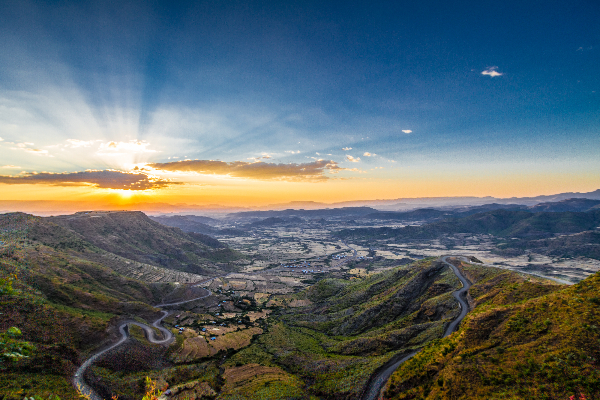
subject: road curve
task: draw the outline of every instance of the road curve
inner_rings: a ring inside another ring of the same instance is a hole
[[[131,320],[126,321],[119,325],[119,330],[121,334],[119,341],[93,355],[84,362],[77,370],[73,378],[73,383],[80,393],[91,400],[104,400],[90,386],[86,384],[83,378],[86,369],[90,366],[101,356],[107,352],[119,346],[127,340],[128,335],[125,329],[128,325],[134,325],[138,326],[144,330],[149,341],[155,344],[168,344],[172,342],[174,338],[172,332],[162,326],[161,324],[164,318],[169,315],[169,311],[162,310],[163,315],[158,319],[152,323],[152,327],[135,321]],[[212,295],[211,290],[205,289],[207,294],[193,299],[172,303],[156,305],[156,308],[179,305],[202,299]],[[157,328],[162,334],[163,338],[157,338],[156,331],[151,327]]]
[[[386,383],[396,369],[403,363],[411,358],[421,350],[418,349],[408,354],[402,354],[394,357],[378,370],[369,382],[360,400],[375,400],[382,399],[381,392]],[[443,337],[447,337],[456,330],[462,320],[469,311],[469,306],[465,297],[468,290],[471,284],[456,267],[447,261],[448,256],[443,256],[438,259],[449,266],[461,282],[464,287],[452,293],[458,302],[461,309],[461,313],[447,327],[444,333]]]

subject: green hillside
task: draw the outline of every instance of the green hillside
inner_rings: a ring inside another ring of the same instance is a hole
[[[445,324],[459,313],[458,304],[450,293],[460,287],[459,281],[451,271],[441,263],[429,259],[372,276],[363,280],[349,281],[325,279],[305,291],[293,296],[287,300],[301,299],[313,302],[310,306],[299,308],[284,308],[272,316],[268,332],[258,337],[252,345],[236,354],[225,364],[231,368],[249,363],[255,363],[267,367],[276,366],[304,381],[304,395],[311,395],[326,399],[354,399],[362,393],[372,373],[396,354],[421,345],[442,335]],[[252,381],[235,389],[235,393],[249,399],[254,398],[249,392],[258,388]]]
[[[61,243],[55,244],[56,229],[54,225],[62,227],[72,236],[76,237],[98,248],[125,258],[152,265],[197,274],[212,274],[236,270],[236,266],[230,262],[242,258],[240,254],[230,249],[226,245],[211,237],[198,233],[186,233],[179,229],[166,226],[152,220],[140,212],[82,212],[71,215],[45,218],[43,223],[33,228],[30,234],[31,239],[40,241],[61,248],[65,246],[74,246],[70,237],[65,244]]]
[[[154,319],[160,314],[148,304],[156,302],[170,290],[168,285],[151,285],[124,277],[101,265],[76,256],[78,253],[67,249],[94,248],[68,232],[58,229],[54,238],[55,248],[29,238],[30,231],[39,232],[41,218],[19,213],[1,215],[0,221],[0,282],[10,283],[15,292],[0,291],[0,333],[17,326],[23,334],[19,338],[31,343],[36,347],[31,356],[16,363],[2,363],[0,378],[0,396],[11,398],[23,398],[22,393],[27,392],[41,395],[60,394],[62,398],[77,399],[77,394],[70,383],[72,374],[88,352],[113,339],[115,332],[109,328],[120,318],[131,317]]]
[[[401,366],[390,379],[385,395],[386,399],[596,399],[600,398],[600,347],[598,339],[600,322],[599,308],[600,272],[575,285],[566,288],[539,284],[513,274],[470,265],[463,265],[463,270],[476,282],[469,291],[477,307],[467,315],[459,331],[447,338],[431,342],[422,352]]]
[[[375,371],[395,356],[419,349],[424,349],[398,369],[387,385],[385,399],[477,399],[526,398],[567,399],[573,395],[594,399],[600,388],[599,304],[600,272],[570,288],[509,271],[456,262],[473,284],[467,296],[472,308],[457,333],[440,340],[446,326],[460,311],[452,293],[462,285],[448,266],[431,258],[361,278],[345,279],[325,278],[295,294],[272,295],[265,307],[271,313],[266,320],[251,322],[246,314],[243,324],[236,325],[237,317],[219,319],[232,326],[214,342],[201,340],[195,331],[217,317],[200,308],[186,311],[182,317],[169,316],[166,327],[182,324],[187,331],[167,348],[150,344],[137,327],[131,330],[132,338],[97,362],[86,374],[103,396],[118,395],[121,400],[134,400],[142,398],[147,375],[162,388],[172,388],[175,400],[194,398],[239,400],[248,399],[359,399]],[[14,326],[23,332],[17,338],[34,346],[28,357],[12,362],[1,359],[0,398],[20,400],[25,396],[57,394],[66,399],[78,398],[70,380],[75,370],[90,353],[116,338],[115,326],[124,319],[152,321],[160,315],[152,306],[173,292],[171,285],[151,284],[127,278],[87,256],[107,252],[88,241],[82,234],[45,219],[15,212],[0,217],[0,339]],[[262,312],[258,304],[248,301],[248,311]]]

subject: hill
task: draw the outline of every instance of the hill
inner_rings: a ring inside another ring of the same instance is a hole
[[[545,212],[533,213],[522,210],[497,210],[474,214],[465,217],[451,218],[418,226],[408,226],[400,228],[383,227],[379,228],[367,228],[345,229],[335,233],[340,237],[355,240],[382,239],[405,240],[434,239],[460,233],[477,234],[490,234],[500,238],[519,239],[508,246],[526,249],[530,246],[546,246],[534,240],[553,238],[558,235],[566,235],[595,230],[600,224],[600,210],[592,208],[589,212]],[[569,251],[568,246],[576,241],[563,239],[554,242],[553,251],[557,251],[559,243],[564,244],[566,253],[573,252],[573,248]],[[584,245],[583,238],[594,238],[593,234],[578,237],[578,245]]]
[[[202,274],[217,273],[222,270],[236,270],[235,265],[228,262],[238,260],[242,256],[212,237],[198,233],[185,233],[180,229],[166,226],[152,220],[142,212],[84,212],[64,216],[48,217],[47,221],[64,228],[84,241],[103,250],[134,261],[180,271]],[[45,243],[53,240],[55,234],[47,229],[37,229],[31,232],[31,238]]]
[[[293,385],[298,395],[307,398],[312,395],[324,399],[355,399],[359,397],[373,372],[396,354],[414,346],[419,346],[442,335],[445,326],[459,311],[456,301],[451,293],[460,286],[458,279],[446,266],[432,259],[428,259],[355,281],[324,279],[302,292],[282,298],[286,306],[271,316],[268,330],[249,346],[231,357],[225,364],[225,374],[238,366],[253,363],[263,367],[278,367],[298,378],[305,383]],[[244,398],[254,398],[251,392],[259,390],[269,383],[256,379],[240,384],[223,398],[235,394]],[[298,308],[298,304],[308,305]]]
[[[240,229],[232,228],[222,228],[220,229],[210,224],[218,224],[220,222],[216,220],[208,217],[189,215],[184,216],[160,216],[156,217],[152,216],[149,218],[163,225],[178,228],[186,232],[191,232],[200,233],[206,235],[215,235],[238,236],[248,236],[247,232]]]
[[[466,264],[460,265],[475,283],[469,292],[475,308],[466,317],[459,331],[447,338],[433,341],[419,354],[399,367],[389,381],[385,393],[385,399],[490,399],[494,398],[598,399],[600,391],[600,349],[597,342],[600,317],[597,311],[599,302],[600,272],[575,285],[558,291],[555,287],[540,287],[514,275]]]
[[[555,202],[547,202],[538,204],[534,206],[529,207],[529,210],[533,212],[563,212],[567,211],[580,212],[584,212],[589,211],[596,207],[600,205],[600,200],[587,199],[583,198],[573,198]]]
[[[15,325],[22,331],[22,338],[36,347],[30,357],[14,365],[0,365],[0,397],[17,390],[30,389],[31,393],[46,396],[50,393],[60,393],[61,398],[74,399],[79,398],[70,382],[75,369],[88,352],[111,340],[116,333],[111,327],[120,318],[156,318],[159,314],[150,304],[158,302],[172,290],[168,285],[153,285],[125,277],[99,263],[91,262],[70,249],[93,251],[93,247],[68,231],[56,229],[54,246],[47,245],[29,237],[31,232],[39,231],[40,224],[48,223],[44,219],[21,213],[0,215],[0,286],[10,284],[15,290],[11,292],[0,288],[0,333]]]
[[[163,216],[149,216],[150,219],[159,223],[167,226],[179,228],[185,232],[195,232],[205,234],[214,234],[217,230],[216,228],[203,222],[197,221],[193,219],[188,216],[171,216],[167,217]]]
[[[548,202],[540,203],[530,206],[519,204],[508,204],[494,203],[475,206],[469,206],[437,209],[433,208],[422,208],[410,211],[398,212],[380,211],[362,216],[361,218],[368,219],[411,221],[424,221],[431,222],[448,218],[459,218],[490,211],[502,210],[517,211],[526,211],[534,213],[543,212],[581,212],[592,211],[600,206],[600,200],[580,198],[572,198],[554,202]]]

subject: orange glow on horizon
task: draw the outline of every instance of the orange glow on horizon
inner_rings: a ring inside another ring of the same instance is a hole
[[[295,201],[311,201],[323,203],[332,203],[349,201],[428,197],[489,196],[502,198],[550,195],[565,192],[590,192],[600,188],[600,179],[594,174],[543,174],[539,173],[519,174],[509,174],[456,176],[459,174],[427,173],[412,174],[407,171],[400,171],[399,176],[392,178],[370,178],[366,176],[344,179],[331,179],[320,182],[261,181],[246,179],[229,179],[220,184],[213,180],[208,184],[185,184],[156,189],[142,190],[98,189],[88,186],[54,186],[38,184],[0,185],[0,200],[3,204],[9,201],[11,210],[19,209],[19,201],[41,201],[63,203],[70,211],[95,209],[146,208],[169,211],[173,205],[240,207],[258,207]],[[7,210],[7,206],[1,206],[0,211]],[[27,208],[23,203],[23,212]],[[55,207],[48,203],[49,208]]]

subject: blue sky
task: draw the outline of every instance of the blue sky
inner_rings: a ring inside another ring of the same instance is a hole
[[[319,169],[320,176],[333,179],[405,179],[407,174],[456,180],[475,172],[481,179],[493,179],[503,173],[550,177],[543,191],[592,190],[599,187],[600,147],[600,5],[597,1],[325,2],[221,1],[191,2],[15,1],[5,0],[0,5],[0,175],[13,178],[42,171],[72,174],[90,169],[128,171],[147,163],[160,165],[185,159],[303,165],[323,159],[334,162],[337,170]],[[19,180],[6,178],[3,185],[12,185]],[[506,195],[519,195],[504,187]],[[195,171],[204,176],[215,171]],[[556,176],[569,173],[561,182]],[[190,180],[201,183],[202,175]]]

